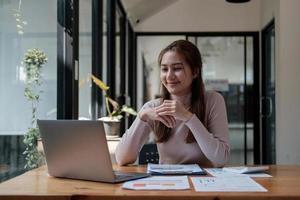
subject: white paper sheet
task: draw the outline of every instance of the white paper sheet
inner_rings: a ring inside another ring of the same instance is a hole
[[[267,170],[269,170],[269,166],[258,165],[256,166],[240,166],[224,167],[223,169],[224,171],[228,171],[230,172],[243,174],[254,173],[262,173],[266,171]]]
[[[210,174],[215,177],[272,177],[271,175],[264,173],[255,173],[245,174],[241,174],[225,171],[221,168],[205,168],[206,171]]]
[[[200,192],[266,192],[267,190],[259,184],[255,182],[255,181],[248,177],[234,177],[230,178],[228,177],[192,177],[191,179],[195,189],[195,191]]]
[[[140,190],[185,190],[190,188],[190,187],[187,176],[153,176],[151,177],[145,178],[132,181],[125,182],[122,187],[125,189]]]

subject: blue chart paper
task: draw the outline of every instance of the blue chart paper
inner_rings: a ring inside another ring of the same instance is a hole
[[[153,175],[205,175],[206,173],[203,169],[196,164],[177,164],[171,165],[173,164],[155,164],[149,163],[147,168],[147,172]]]

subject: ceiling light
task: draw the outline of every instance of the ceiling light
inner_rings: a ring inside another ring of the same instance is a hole
[[[245,3],[251,1],[249,0],[226,0],[226,2],[233,3]]]

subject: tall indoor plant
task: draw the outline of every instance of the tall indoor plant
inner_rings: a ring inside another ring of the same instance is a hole
[[[38,167],[42,161],[42,157],[41,153],[37,149],[37,142],[40,137],[39,129],[37,127],[37,109],[40,98],[41,91],[40,87],[42,83],[42,78],[41,74],[42,66],[47,62],[47,58],[44,52],[38,49],[29,49],[25,54],[23,62],[25,73],[26,74],[24,95],[28,101],[31,105],[31,123],[29,128],[24,136],[24,143],[26,148],[23,154],[25,155],[26,163],[25,168],[30,169]]]

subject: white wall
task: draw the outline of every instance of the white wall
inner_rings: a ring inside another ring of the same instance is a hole
[[[260,21],[261,25],[261,29],[265,27],[273,18],[278,18],[278,14],[279,0],[261,0],[261,11],[260,15],[261,17]]]
[[[300,18],[300,14],[298,10],[300,7],[300,1],[296,0],[263,0],[261,7],[261,25],[262,29],[272,18],[275,18],[275,46],[276,58],[275,65],[276,87],[276,148],[276,159],[278,164],[300,164],[300,127],[299,123],[300,107],[300,97],[299,88],[300,79],[298,75],[300,71],[299,65],[300,61],[300,47],[299,43],[300,31],[300,26],[298,21]]]
[[[260,0],[252,0],[248,3],[244,4],[230,4],[225,2],[225,0],[179,0],[162,10],[156,14],[135,25],[134,30],[138,32],[147,31],[194,31],[257,31],[260,26]]]
[[[275,33],[276,34],[277,50],[276,73],[276,102],[277,100],[276,109],[276,119],[277,149],[277,162],[280,164],[300,164],[300,91],[299,87],[300,79],[299,75],[300,73],[300,44],[299,40],[300,36],[300,23],[299,25],[300,14],[299,10],[300,6],[300,0],[279,0],[279,12],[277,21],[278,28]]]

